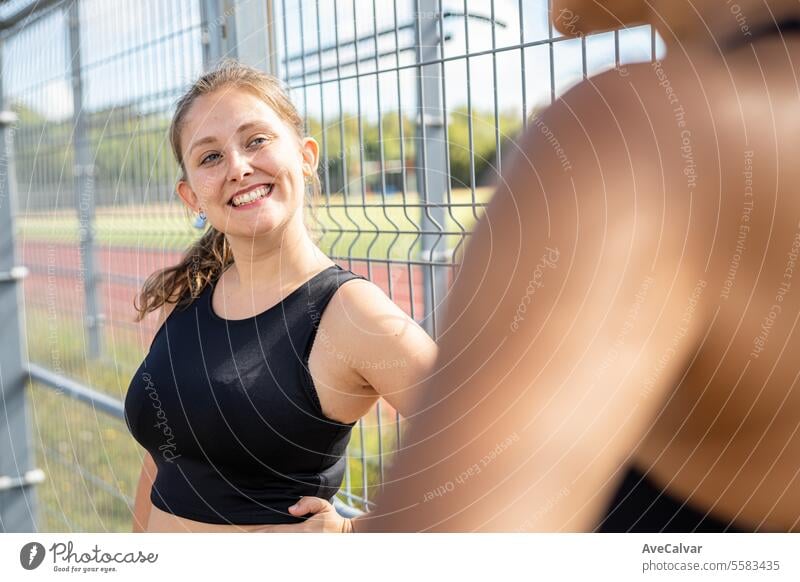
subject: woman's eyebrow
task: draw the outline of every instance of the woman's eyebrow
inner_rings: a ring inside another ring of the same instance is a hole
[[[197,147],[209,143],[216,142],[217,138],[213,136],[207,136],[196,141],[192,143],[189,149],[189,154]]]
[[[189,154],[197,147],[204,144],[216,142],[217,138],[214,136],[206,136],[192,143],[189,149]],[[262,122],[251,121],[243,124],[238,127],[236,131],[237,134],[248,130],[256,126],[267,126]]]

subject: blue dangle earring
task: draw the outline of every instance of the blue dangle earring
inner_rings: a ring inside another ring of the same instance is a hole
[[[195,219],[194,223],[194,227],[199,229],[203,229],[206,225],[207,219],[206,215],[202,209],[200,211]]]

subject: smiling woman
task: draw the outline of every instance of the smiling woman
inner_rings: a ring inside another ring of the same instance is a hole
[[[330,502],[340,486],[345,465],[344,455],[352,426],[382,396],[403,415],[412,410],[417,390],[434,361],[436,347],[424,331],[372,284],[336,265],[312,242],[302,220],[307,191],[318,192],[318,145],[303,133],[303,122],[276,79],[230,60],[200,78],[178,104],[170,132],[174,153],[183,171],[176,190],[186,207],[207,217],[208,231],[189,250],[181,263],[152,275],[145,284],[137,306],[141,317],[160,308],[163,320],[147,355],[132,380],[125,401],[126,420],[134,437],[147,451],[136,500],[135,531],[269,531],[290,529],[347,531],[347,520],[337,519]],[[402,369],[378,365],[386,361],[403,361]]]
[[[294,212],[302,207],[305,191],[304,181],[311,178],[318,162],[318,145],[312,138],[300,139],[302,122],[295,112],[293,127],[282,121],[277,111],[258,95],[232,87],[226,87],[194,103],[190,109],[191,116],[180,120],[177,150],[187,152],[183,161],[188,175],[178,183],[178,193],[188,207],[204,212],[212,224],[224,224],[223,229],[230,243],[236,237],[250,238],[285,228],[291,220],[302,221],[302,212]],[[235,215],[231,214],[233,208],[242,212]]]

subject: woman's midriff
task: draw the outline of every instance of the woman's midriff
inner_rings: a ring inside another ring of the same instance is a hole
[[[147,531],[153,533],[194,533],[201,532],[210,533],[263,532],[286,531],[287,525],[257,524],[252,525],[218,524],[200,522],[165,512],[152,505],[148,521]]]

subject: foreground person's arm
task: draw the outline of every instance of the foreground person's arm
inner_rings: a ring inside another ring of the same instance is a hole
[[[658,146],[679,149],[678,131],[657,145],[650,132],[624,132],[623,128],[647,127],[647,117],[620,120],[619,111],[637,111],[636,95],[626,95],[612,112],[593,84],[586,84],[531,125],[515,160],[475,232],[449,299],[436,373],[422,392],[425,403],[413,418],[398,459],[389,472],[375,511],[354,521],[355,531],[547,531],[592,529],[618,475],[697,347],[705,313],[699,308],[682,322],[703,273],[695,265],[706,250],[697,248],[690,196],[663,190]]]

